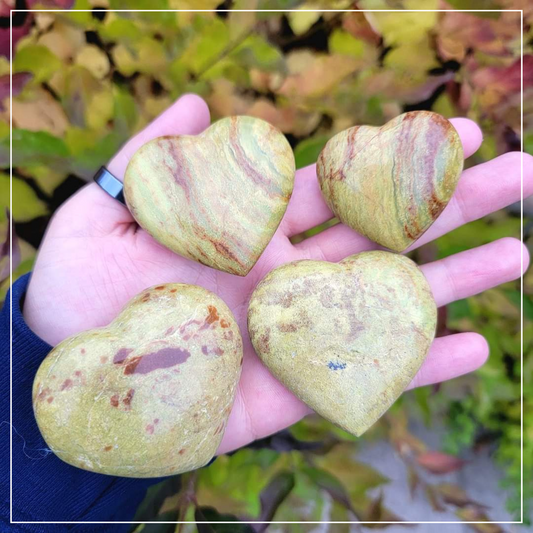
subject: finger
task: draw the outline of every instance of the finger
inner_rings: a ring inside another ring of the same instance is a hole
[[[483,336],[472,332],[467,332],[441,337],[434,340],[429,353],[421,368],[407,389],[424,386],[449,380],[476,370],[486,362],[489,354],[489,347]]]
[[[281,384],[260,362],[256,355],[245,358],[245,364],[232,411],[230,415],[224,436],[216,455],[222,454],[243,446],[255,440],[265,437],[293,424],[313,411]],[[424,363],[407,389],[445,381],[473,371],[483,365],[487,359],[489,351],[487,342],[480,334],[470,332],[452,335],[435,339]]]
[[[421,268],[431,287],[436,302],[439,307],[454,301],[469,297],[501,284],[519,278],[526,269],[529,263],[529,255],[527,249],[518,239],[510,238],[504,238],[483,246],[453,255],[444,259],[423,265]]]
[[[513,152],[500,156],[495,159],[464,171],[454,195],[442,214],[421,238],[416,241],[407,251],[414,249],[451,231],[464,224],[480,218],[520,200],[521,196],[521,164],[523,155],[523,193],[525,198],[533,193],[533,157],[525,153]],[[378,247],[367,239],[344,225],[338,225],[296,245],[296,255],[305,258],[319,258],[336,262],[351,254]]]
[[[284,230],[284,234],[290,237],[314,227],[332,218],[333,214],[324,202],[316,175],[316,165],[312,165],[297,171],[295,179],[294,191],[281,226]],[[465,158],[476,152],[482,141],[482,134],[480,129],[473,121],[463,118],[457,118],[451,120],[462,141]]]
[[[189,94],[183,96],[167,109],[145,128],[126,143],[107,165],[110,172],[118,179],[122,180],[129,160],[138,148],[151,139],[164,135],[191,134],[199,133],[209,126],[210,121],[209,110],[203,99],[195,95]],[[76,193],[62,208],[62,217],[66,217],[73,222],[68,228],[68,232],[76,231],[101,235],[132,223],[133,219],[127,208],[104,192],[98,185],[92,183]]]
[[[312,410],[294,395],[278,381],[262,363],[254,352],[248,337],[244,341],[245,356],[242,373],[232,411],[230,415],[224,436],[217,453],[221,454],[240,447],[253,441],[275,433],[295,423]]]
[[[463,146],[464,158],[466,159],[475,153],[479,148],[483,140],[483,135],[479,126],[472,120],[465,118],[452,118],[450,121],[458,133]]]
[[[316,173],[316,163],[298,170],[295,175],[294,188],[287,210],[280,226],[284,234],[289,237],[293,236],[318,225],[330,219],[334,216],[322,197]]]

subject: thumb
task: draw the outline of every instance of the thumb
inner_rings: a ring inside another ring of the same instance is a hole
[[[138,148],[150,140],[159,136],[184,134],[189,135],[201,133],[210,123],[210,116],[208,106],[201,97],[188,93],[180,98],[140,132],[128,141],[112,159],[107,166],[108,170],[118,179],[122,181],[128,162]],[[125,206],[111,197],[95,183],[91,183],[80,191],[61,208],[63,222],[66,218],[69,224],[62,224],[69,233],[75,232],[85,234],[89,233],[108,234],[122,224],[129,224],[133,223],[133,218]]]

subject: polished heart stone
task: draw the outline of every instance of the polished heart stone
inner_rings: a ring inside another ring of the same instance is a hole
[[[150,288],[135,297],[109,326],[81,333],[60,343],[43,361],[35,377],[33,389],[33,408],[39,428],[47,444],[54,453],[67,463],[90,471],[126,477],[153,477],[173,475],[202,466],[211,460],[222,438],[240,374],[243,354],[241,336],[231,312],[220,298],[201,287],[179,284],[167,284]]]
[[[286,138],[275,128],[266,122],[252,117],[241,116],[222,119],[198,136],[168,136],[155,139],[142,146],[130,160],[124,177],[124,193],[127,204],[136,221],[156,240],[171,250],[183,256],[219,270],[243,276],[249,272],[272,238],[284,214],[293,189],[295,166],[292,150]]]
[[[351,256],[337,264],[320,261],[298,261],[281,266],[270,272],[253,293],[249,307],[248,327],[252,343],[258,355],[271,372],[296,395],[321,415],[349,432],[359,436],[381,417],[412,380],[428,353],[436,329],[436,306],[426,279],[416,265],[406,257],[388,252],[374,251]]]
[[[317,174],[325,201],[340,221],[377,243],[396,251],[403,251],[419,238],[432,224],[441,213],[452,197],[463,168],[463,149],[458,133],[449,121],[436,113],[425,111],[413,111],[399,116],[381,127],[357,126],[341,132],[332,138],[323,149],[317,161]]]

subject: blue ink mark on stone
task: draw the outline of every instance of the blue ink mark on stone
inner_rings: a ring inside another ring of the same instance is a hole
[[[345,369],[346,367],[346,363],[336,363],[332,361],[331,360],[328,364],[328,367],[333,370]]]

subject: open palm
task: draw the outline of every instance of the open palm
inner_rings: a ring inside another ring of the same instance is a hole
[[[338,261],[351,254],[375,248],[374,244],[344,225],[337,225],[297,245],[291,245],[290,237],[324,222],[333,216],[321,198],[314,165],[297,171],[294,192],[286,214],[273,239],[249,275],[242,278],[214,270],[183,258],[162,247],[137,225],[126,208],[108,196],[95,184],[88,185],[63,205],[53,218],[39,253],[24,305],[24,314],[30,327],[45,340],[53,345],[80,331],[108,324],[120,311],[129,299],[147,287],[167,282],[179,282],[203,286],[220,296],[233,311],[243,335],[245,357],[240,385],[220,451],[225,452],[277,431],[295,422],[309,412],[308,408],[280,384],[261,363],[251,346],[246,327],[247,303],[256,285],[270,270],[281,264],[298,259],[318,259]],[[448,258],[421,267],[430,284],[438,307],[519,277],[529,260],[525,248],[522,265],[520,241],[506,238]],[[520,196],[520,153],[505,155],[464,172],[453,198],[441,216],[414,246],[420,246],[472,220],[479,218],[518,200]],[[424,364],[411,386],[425,385],[446,380],[478,368],[488,356],[488,347],[483,337],[474,333],[463,333],[436,339]],[[208,127],[210,120],[207,106],[199,97],[188,95],[183,97],[126,145],[107,167],[116,177],[122,178],[128,161],[137,148],[154,137],[172,134],[196,134]],[[460,135],[467,157],[477,150],[481,142],[481,131],[472,121],[456,118],[453,122]],[[524,155],[524,195],[533,193],[533,158]]]

